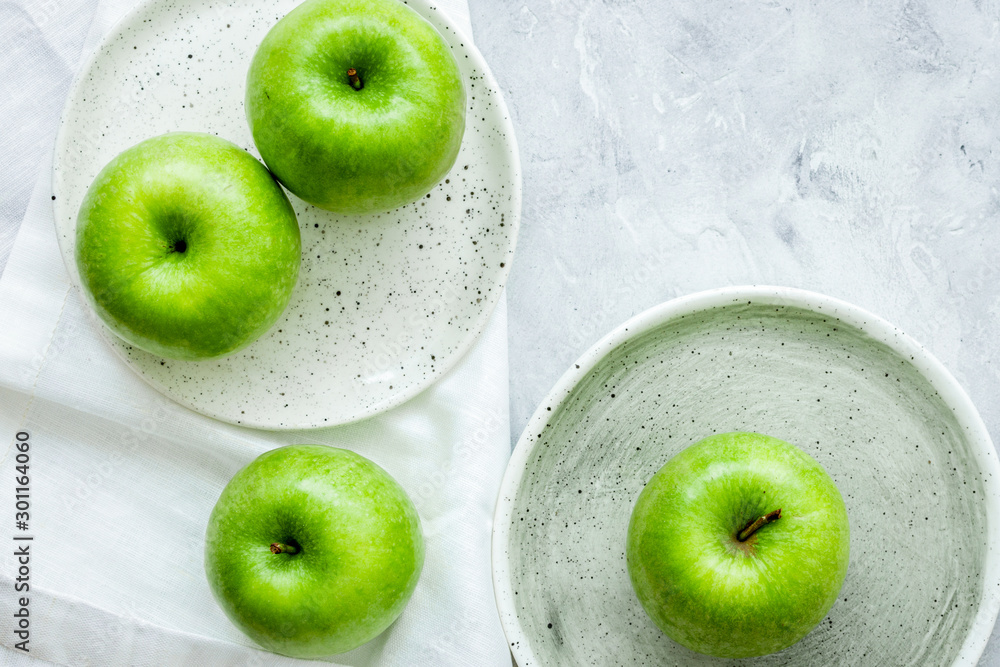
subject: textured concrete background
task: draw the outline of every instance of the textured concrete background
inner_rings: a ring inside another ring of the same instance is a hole
[[[538,403],[575,358],[621,321],[671,297],[720,286],[755,283],[787,285],[814,290],[851,301],[889,320],[927,346],[961,382],[978,407],[996,443],[1000,441],[1000,194],[997,189],[1000,172],[1000,3],[994,1],[791,2],[735,0],[532,0],[513,2],[470,1],[476,38],[504,91],[517,129],[524,171],[524,216],[509,288],[512,435],[514,443]],[[1000,665],[1000,638],[995,631],[982,665]]]

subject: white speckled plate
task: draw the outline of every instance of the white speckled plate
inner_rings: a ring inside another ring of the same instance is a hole
[[[925,349],[888,323],[852,305],[814,293],[775,287],[735,287],[706,292],[668,302],[631,319],[594,346],[567,372],[537,410],[518,443],[502,484],[494,523],[493,562],[495,593],[505,633],[520,667],[548,665],[974,665],[983,651],[1000,608],[1000,493],[1000,464],[982,420],[959,385]],[[667,639],[646,616],[632,590],[626,570],[625,538],[632,507],[646,480],[678,451],[712,433],[751,430],[766,433],[802,446],[828,470],[844,496],[851,523],[851,560],[844,588],[827,618],[799,643],[770,657],[728,662],[695,654]]]
[[[469,103],[464,141],[454,169],[425,199],[392,212],[364,217],[342,217],[314,208],[290,195],[302,230],[303,261],[299,281],[285,314],[269,332],[243,351],[217,361],[191,362],[166,361],[130,346],[100,327],[114,348],[145,380],[176,401],[220,420],[268,429],[315,428],[362,419],[402,403],[454,366],[482,331],[502,291],[515,246],[521,208],[521,177],[517,147],[504,101],[481,55],[441,13],[424,0],[411,0],[407,3],[432,23],[452,47],[466,82]],[[63,115],[54,160],[55,221],[62,252],[72,278],[80,285],[74,257],[76,215],[84,194],[99,170],[122,150],[146,138],[170,131],[201,131],[217,134],[257,154],[244,115],[244,81],[252,53],[271,26],[298,4],[297,0],[146,0],[113,29],[77,77]]]

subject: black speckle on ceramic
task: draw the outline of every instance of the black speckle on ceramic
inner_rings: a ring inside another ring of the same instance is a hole
[[[584,356],[542,403],[518,444],[505,477],[496,513],[493,557],[496,594],[505,630],[519,665],[836,665],[974,664],[989,637],[1000,599],[997,551],[1000,504],[997,457],[982,421],[957,383],[925,350],[888,324],[848,304],[806,292],[776,288],[728,288],[666,303],[626,323]],[[632,589],[625,564],[626,531],[634,502],[650,477],[676,453],[708,435],[734,431],[759,431],[794,443],[822,463],[843,494],[851,524],[851,561],[842,593],[827,618],[801,642],[778,654],[752,660],[728,661],[697,655],[667,639],[644,613]]]
[[[300,279],[286,313],[270,331],[248,348],[227,358],[205,362],[166,361],[130,347],[101,327],[116,350],[142,377],[174,400],[221,420],[268,429],[325,427],[364,418],[407,400],[455,365],[483,329],[498,299],[510,267],[520,218],[521,178],[517,149],[504,101],[480,54],[426,0],[414,0],[408,4],[432,23],[451,46],[466,82],[469,103],[465,138],[454,169],[425,197],[397,210],[361,217],[336,216],[291,197],[302,231],[303,256]],[[61,123],[54,164],[55,215],[60,244],[72,277],[79,283],[74,257],[76,215],[83,195],[98,171],[120,151],[149,137],[172,131],[204,131],[229,139],[257,156],[244,115],[244,83],[251,56],[270,27],[299,2],[155,0],[143,3],[112,30],[76,81]]]

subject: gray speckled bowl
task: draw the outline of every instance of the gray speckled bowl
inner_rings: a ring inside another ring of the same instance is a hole
[[[132,347],[100,326],[115,351],[150,384],[177,402],[220,420],[268,429],[321,428],[361,419],[395,406],[412,397],[455,365],[481,332],[501,294],[514,250],[521,209],[521,172],[513,131],[500,90],[481,55],[447,18],[426,0],[408,0],[408,4],[435,26],[454,51],[468,94],[467,125],[462,148],[452,171],[428,196],[395,211],[369,216],[340,216],[317,209],[290,195],[302,232],[303,258],[299,281],[286,312],[273,328],[244,350],[219,360],[188,362],[165,360]],[[59,241],[71,278],[80,285],[74,257],[76,217],[82,198],[97,172],[119,152],[151,136],[178,130],[210,132],[234,142],[258,156],[244,114],[245,77],[252,55],[267,31],[300,0],[144,0],[112,29],[77,77],[65,108],[55,150],[53,179],[55,219]]]
[[[679,665],[702,664],[803,665],[975,665],[989,637],[1000,606],[1000,478],[997,455],[980,417],[957,382],[925,349],[890,324],[850,304],[814,293],[775,287],[733,287],[705,292],[665,303],[630,320],[595,345],[569,370],[539,407],[517,445],[503,481],[495,516],[493,559],[495,593],[505,632],[518,665]],[[673,455],[709,434],[752,429],[798,444],[827,468],[845,498],[852,528],[851,561],[842,594],[826,619],[801,642],[775,655],[729,662],[695,654],[667,639],[645,614],[631,588],[625,563],[625,536],[632,507],[645,482]]]

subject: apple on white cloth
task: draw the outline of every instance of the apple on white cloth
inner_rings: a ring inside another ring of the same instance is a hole
[[[278,448],[264,453],[237,473],[226,486],[212,512],[205,535],[205,572],[215,597],[230,619],[261,646],[285,656],[312,658],[347,652],[377,637],[400,616],[417,585],[424,560],[424,542],[417,510],[405,491],[383,468],[347,449],[305,444]]]

